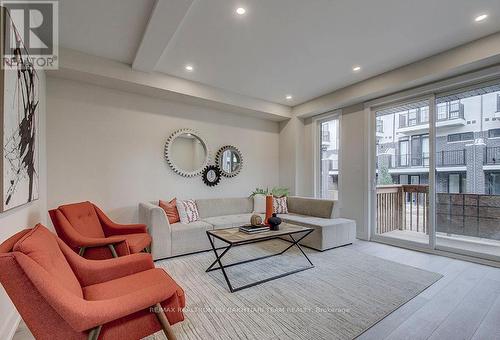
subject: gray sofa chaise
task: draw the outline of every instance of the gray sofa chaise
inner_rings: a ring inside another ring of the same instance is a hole
[[[248,223],[253,212],[253,198],[218,198],[195,200],[201,220],[187,224],[177,223],[170,224],[163,209],[155,202],[139,203],[139,222],[146,224],[152,237],[152,255],[155,260],[212,249],[206,234],[207,230],[235,227]],[[355,221],[338,217],[335,201],[291,196],[287,200],[289,213],[278,215],[284,222],[312,227],[314,231],[299,244],[321,251],[349,244],[355,240],[356,228]],[[215,244],[222,247],[223,243]]]

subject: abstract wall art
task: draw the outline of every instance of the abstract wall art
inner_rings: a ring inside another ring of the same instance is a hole
[[[7,11],[2,8],[2,67],[0,79],[1,89],[0,98],[0,131],[2,143],[2,149],[0,161],[2,162],[0,169],[2,178],[1,185],[2,199],[0,210],[5,211],[33,201],[39,199],[39,133],[38,129],[39,109],[39,80],[35,69],[29,61],[29,57],[22,41]],[[14,57],[5,59],[5,39],[10,39],[16,43]],[[10,25],[7,29],[5,25]]]

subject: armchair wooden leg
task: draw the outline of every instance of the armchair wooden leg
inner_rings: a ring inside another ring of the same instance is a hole
[[[176,340],[176,337],[170,325],[166,316],[163,311],[163,309],[160,303],[158,303],[153,307],[156,315],[161,325],[162,325],[163,331],[168,340]]]
[[[83,257],[84,253],[85,253],[86,247],[81,247],[80,246],[79,255]]]
[[[97,340],[101,331],[102,327],[102,325],[100,325],[90,330],[88,336],[88,340]]]
[[[114,245],[110,244],[108,246],[111,252],[113,257],[115,258],[119,257],[118,256],[115,249]]]

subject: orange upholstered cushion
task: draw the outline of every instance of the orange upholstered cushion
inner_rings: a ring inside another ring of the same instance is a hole
[[[143,290],[150,287],[157,287],[163,290],[171,290],[173,295],[177,288],[177,284],[167,275],[163,269],[154,268],[105,282],[84,287],[83,291],[85,299],[90,301],[111,299],[130,294],[132,292]]]
[[[169,202],[167,202],[160,200],[159,202],[159,206],[165,210],[168,220],[170,224],[176,223],[180,221],[180,219],[176,204],[176,197]]]
[[[73,227],[81,234],[88,237],[97,238],[101,238],[105,237],[102,227],[96,212],[92,203],[88,202],[82,202],[80,203],[70,204],[59,207],[59,209],[64,215]]]
[[[47,229],[41,225],[37,225],[14,245],[13,250],[21,252],[30,258],[43,268],[54,277],[54,281],[60,282],[63,287],[79,297],[83,297],[81,286],[60,248],[54,235]]]

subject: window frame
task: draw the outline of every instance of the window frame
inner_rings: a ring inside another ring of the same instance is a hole
[[[312,150],[314,166],[313,167],[313,173],[314,187],[313,191],[314,197],[319,198],[321,197],[321,161],[322,131],[321,127],[322,123],[336,119],[338,119],[338,126],[339,132],[337,149],[338,159],[337,173],[338,181],[338,195],[341,196],[341,163],[342,151],[341,142],[342,134],[341,130],[342,124],[342,110],[339,109],[327,112],[327,113],[317,116],[312,119],[313,133],[313,137],[314,141]]]
[[[458,175],[459,177],[459,192],[457,193],[461,194],[464,193],[463,182],[465,178],[466,180],[466,172],[465,174],[460,172],[449,172],[451,173],[447,173],[447,192],[450,194],[452,194],[450,190],[450,176],[453,175]]]
[[[470,132],[465,132],[450,134],[447,135],[447,143],[452,143],[459,142],[470,141],[474,140],[474,132],[472,131],[468,131]],[[451,137],[454,136],[458,137],[458,140],[450,140],[450,136]],[[472,137],[471,138],[463,137],[471,135],[472,133]]]

